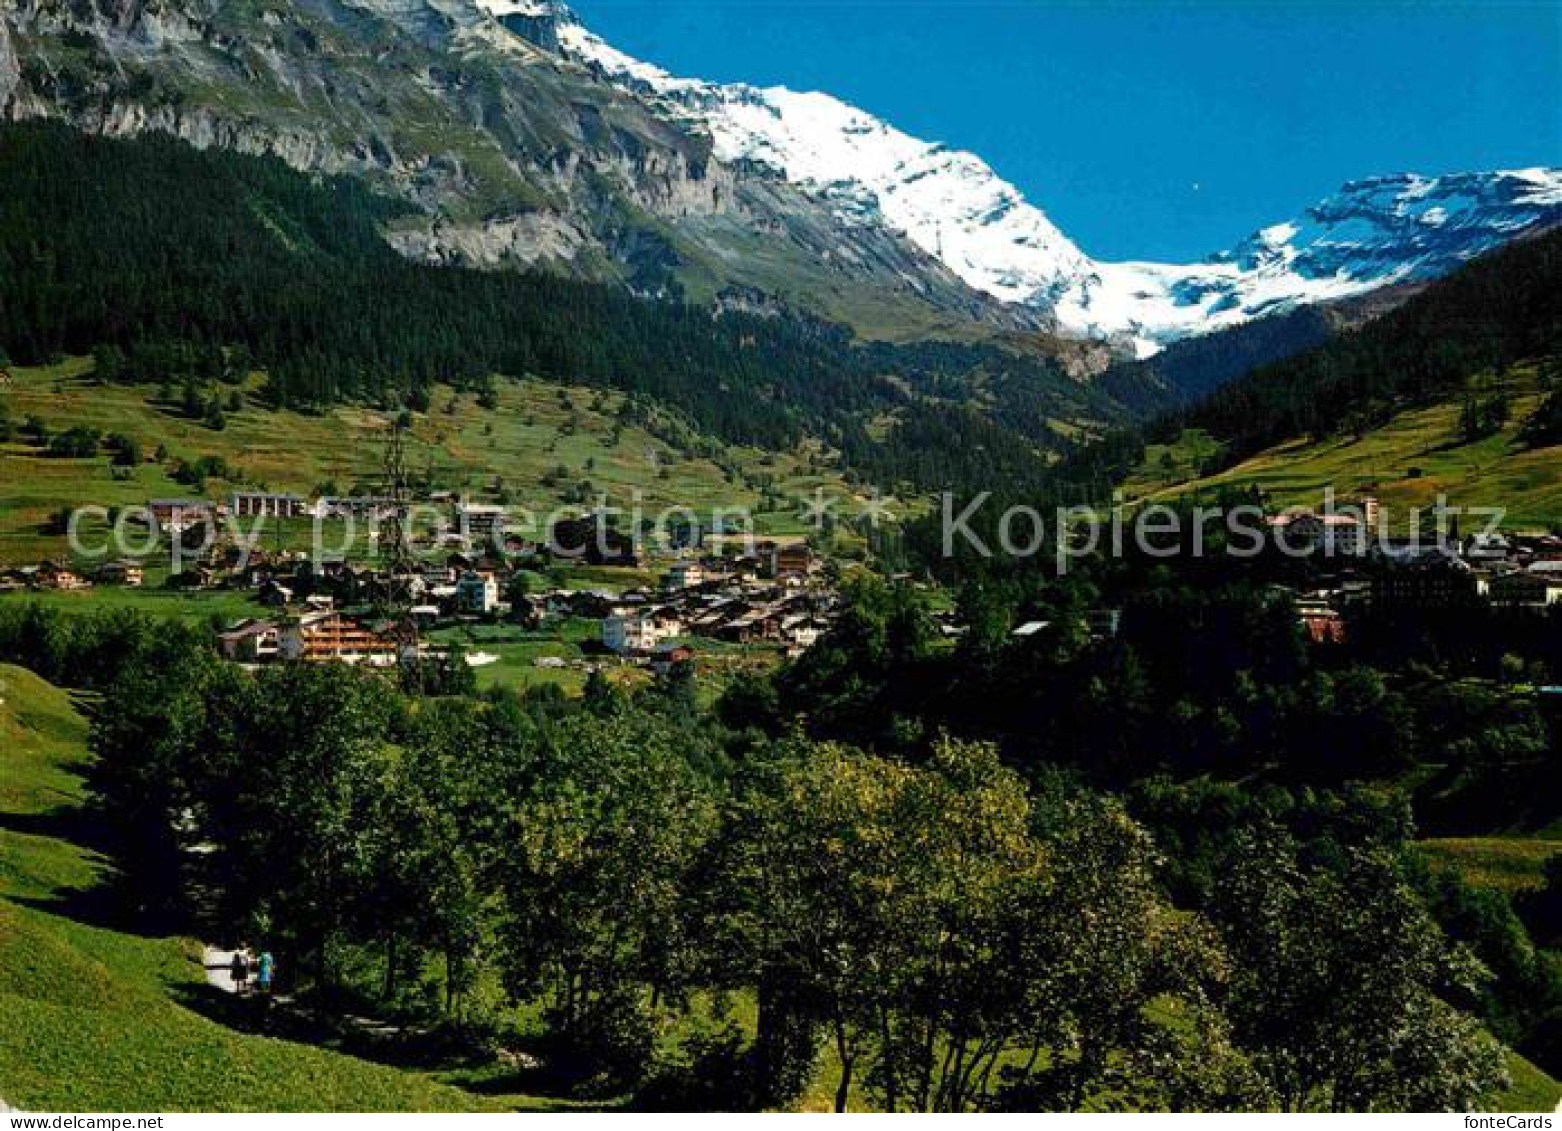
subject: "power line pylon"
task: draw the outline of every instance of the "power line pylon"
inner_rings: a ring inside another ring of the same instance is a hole
[[[397,658],[403,674],[416,687],[421,685],[422,653],[417,622],[413,611],[414,559],[411,546],[410,497],[405,460],[405,429],[401,418],[391,422],[387,437],[383,460],[389,515],[381,545],[389,544],[386,566],[387,583],[384,598],[384,612],[391,625],[392,636],[397,646]]]

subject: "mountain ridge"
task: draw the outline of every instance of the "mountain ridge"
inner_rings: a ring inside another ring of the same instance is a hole
[[[1029,332],[1045,328],[1046,318],[977,293],[910,242],[880,227],[849,228],[797,187],[713,160],[710,141],[653,114],[643,101],[513,33],[466,0],[21,0],[0,12],[0,120],[60,118],[85,131],[120,136],[164,131],[196,144],[278,156],[303,172],[357,175],[418,205],[421,215],[402,218],[389,234],[403,254],[439,264],[547,270],[567,276],[622,283],[638,294],[719,303],[727,289],[757,290],[879,337],[900,326],[922,331],[950,326]]]
[[[354,174],[415,203],[419,211],[388,226],[387,239],[406,256],[443,265],[533,269],[623,285],[639,296],[683,298],[720,310],[801,310],[849,325],[864,339],[1013,340],[1063,360],[1077,378],[1099,374],[1106,350],[1146,358],[1171,343],[1275,314],[1438,277],[1517,236],[1562,221],[1562,170],[1541,168],[1435,177],[1401,174],[1355,181],[1292,219],[1269,225],[1197,263],[1107,262],[1092,257],[976,154],[916,138],[827,94],[678,78],[614,49],[554,0],[20,0],[0,14],[0,119],[58,117],[86,131],[121,136],[160,130],[200,145],[276,154],[303,171]]]
[[[977,155],[912,137],[873,115],[823,93],[685,79],[626,55],[586,28],[569,8],[552,0],[477,0],[519,34],[545,42],[627,88],[660,101],[669,116],[710,130],[716,156],[730,163],[757,163],[819,194],[856,223],[885,222],[944,263],[968,284],[1008,302],[1046,310],[1063,330],[1129,344],[1141,358],[1174,341],[1309,304],[1354,297],[1379,288],[1438,277],[1522,231],[1562,220],[1562,169],[1535,168],[1427,176],[1404,172],[1355,180],[1290,219],[1271,224],[1196,263],[1106,262],[1091,257]]]

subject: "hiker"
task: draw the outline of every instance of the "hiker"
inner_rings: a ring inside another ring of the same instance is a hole
[[[230,974],[236,993],[242,995],[247,992],[250,970],[250,959],[246,948],[242,944],[233,954],[230,965]]]
[[[269,996],[272,989],[275,966],[274,958],[269,951],[263,949],[258,960],[258,966],[257,989],[260,994]]]

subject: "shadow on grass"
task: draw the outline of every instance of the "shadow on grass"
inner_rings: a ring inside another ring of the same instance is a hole
[[[457,1030],[403,1025],[358,1014],[347,1004],[322,1005],[319,999],[232,994],[211,985],[186,984],[170,988],[175,1002],[233,1031],[314,1046],[398,1070],[426,1074],[440,1082],[476,1096],[499,1100],[514,1096],[519,1110],[610,1110],[622,1105],[612,1102],[584,1102],[572,1098],[540,1063],[530,1067],[508,1065],[496,1060],[490,1048]]]
[[[36,813],[0,812],[0,829],[24,835],[57,839],[94,852],[105,853],[109,847],[102,831],[101,822],[96,821],[89,809],[78,807],[63,807]]]

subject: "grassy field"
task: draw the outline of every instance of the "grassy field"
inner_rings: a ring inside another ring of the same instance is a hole
[[[430,634],[431,641],[443,645],[458,645],[469,654],[484,653],[499,659],[474,668],[479,688],[501,687],[524,690],[548,684],[557,685],[570,695],[580,694],[589,675],[579,665],[586,663],[604,664],[603,672],[610,681],[625,688],[645,685],[652,677],[646,668],[625,664],[596,646],[600,640],[600,621],[572,618],[533,632],[515,625],[470,625],[442,628]],[[670,642],[687,644],[695,651],[700,701],[713,702],[731,681],[746,674],[773,669],[782,659],[781,648],[771,645],[738,645],[695,636]],[[537,666],[538,659],[557,658],[571,665],[565,668]]]
[[[1472,886],[1500,891],[1511,895],[1544,887],[1544,868],[1551,859],[1562,855],[1562,839],[1518,838],[1454,838],[1425,840],[1417,843],[1434,867],[1459,873]]]
[[[89,589],[69,591],[29,591],[0,595],[0,601],[26,601],[69,612],[83,612],[112,609],[129,609],[155,616],[177,617],[192,622],[220,621],[229,624],[246,617],[276,614],[253,602],[250,591],[232,590],[181,590],[156,587],[130,588],[110,586],[100,586]]]
[[[1359,436],[1344,435],[1313,442],[1300,438],[1278,445],[1214,476],[1201,476],[1199,471],[1218,446],[1206,433],[1187,432],[1174,444],[1149,445],[1143,463],[1122,486],[1129,499],[1169,499],[1225,486],[1258,486],[1275,505],[1320,505],[1324,488],[1331,485],[1342,499],[1367,494],[1377,495],[1395,522],[1410,508],[1430,508],[1441,493],[1457,506],[1506,508],[1510,528],[1542,530],[1562,526],[1562,447],[1527,449],[1517,436],[1543,396],[1534,367],[1521,366],[1494,380],[1472,385],[1471,390],[1484,396],[1501,389],[1511,397],[1511,419],[1499,432],[1471,444],[1460,436],[1461,397],[1398,414],[1383,426]]]
[[[223,499],[235,486],[310,494],[327,485],[340,494],[381,491],[386,414],[359,407],[338,407],[320,414],[269,411],[254,404],[259,378],[247,382],[245,408],[227,414],[225,428],[216,431],[164,401],[158,384],[104,385],[94,380],[90,359],[69,359],[57,366],[11,369],[12,383],[0,389],[0,407],[13,426],[11,441],[0,444],[0,564],[27,564],[65,551],[64,537],[46,532],[53,513],[78,506],[129,507],[162,497]],[[532,381],[498,381],[498,406],[484,409],[473,395],[437,388],[428,412],[415,416],[406,461],[410,474],[433,490],[468,492],[474,499],[529,508],[540,516],[583,495],[605,494],[615,506],[641,505],[648,516],[676,503],[706,515],[715,507],[748,507],[763,534],[800,534],[799,499],[819,488],[839,497],[851,496],[833,456],[816,448],[781,454],[714,444],[665,411],[647,425],[620,421],[621,395]],[[55,434],[77,426],[127,434],[139,443],[145,460],[136,467],[116,469],[106,453],[90,459],[51,458],[16,433],[29,417],[37,417]],[[233,471],[234,481],[210,478],[203,493],[172,478],[179,459],[191,463],[205,456],[221,457]],[[307,525],[290,532],[292,542],[307,532]],[[720,464],[700,452],[723,452]]]

